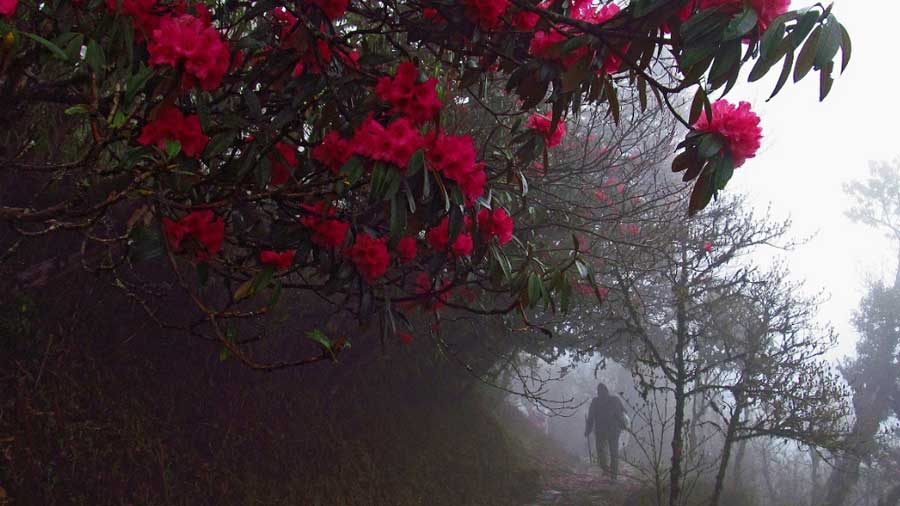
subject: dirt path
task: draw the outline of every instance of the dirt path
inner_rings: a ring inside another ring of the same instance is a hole
[[[598,466],[583,466],[577,469],[545,472],[543,491],[532,501],[522,506],[622,506],[630,495],[635,492],[637,484],[633,479],[624,474],[614,481],[603,473]]]

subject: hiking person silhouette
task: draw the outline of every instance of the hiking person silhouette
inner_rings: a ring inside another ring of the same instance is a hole
[[[602,469],[616,480],[618,473],[618,456],[619,436],[627,424],[624,405],[618,397],[610,394],[606,386],[602,383],[597,384],[597,396],[592,399],[588,413],[585,430],[585,437],[589,437],[591,432],[595,434],[595,439],[597,459]]]

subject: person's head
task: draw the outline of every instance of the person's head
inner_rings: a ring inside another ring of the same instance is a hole
[[[599,397],[604,397],[609,396],[609,392],[607,387],[601,382],[598,382],[597,389],[598,398]]]

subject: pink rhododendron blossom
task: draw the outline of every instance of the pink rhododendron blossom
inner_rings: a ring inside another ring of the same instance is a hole
[[[223,218],[216,216],[210,209],[200,211],[193,211],[179,220],[174,221],[167,217],[163,218],[164,233],[172,250],[180,251],[186,239],[193,238],[199,243],[201,249],[195,250],[195,258],[203,263],[220,252],[223,243],[225,224]]]
[[[178,108],[167,106],[157,112],[156,118],[143,127],[137,142],[143,145],[154,145],[165,151],[167,141],[176,141],[180,143],[182,152],[188,157],[197,158],[204,150],[209,140],[207,136],[202,133],[199,116],[195,115],[185,116]]]
[[[503,245],[507,243],[512,239],[513,229],[513,221],[505,209],[501,208],[490,210],[486,208],[482,208],[478,213],[477,218],[478,226],[484,239],[488,240],[492,237],[496,237],[499,244]]]
[[[566,131],[565,124],[560,118],[553,132],[550,131],[552,119],[546,115],[540,114],[533,114],[528,118],[527,127],[539,133],[544,137],[546,146],[550,148],[557,146],[561,141]]]
[[[389,257],[385,238],[373,238],[366,234],[358,234],[352,247],[345,252],[354,264],[364,280],[371,283],[384,275],[389,265]]]
[[[713,251],[713,247],[712,243],[707,241],[708,242],[704,242],[703,247],[703,248],[707,253],[711,253]]]
[[[753,158],[760,147],[762,135],[759,117],[752,111],[749,103],[742,101],[736,106],[723,99],[715,102],[712,106],[712,121],[708,123],[706,114],[701,114],[699,119],[692,127],[698,131],[703,132],[712,132],[720,135],[725,139],[728,151],[733,159],[735,168],[742,166],[748,158]]]
[[[14,16],[16,11],[18,0],[0,0],[0,16],[10,17]]]
[[[260,260],[262,264],[271,266],[278,270],[287,270],[291,266],[297,250],[289,250],[281,252],[278,252],[270,250],[262,250],[260,253]]]
[[[417,125],[433,119],[440,109],[442,105],[435,90],[437,79],[432,78],[420,84],[416,83],[420,72],[412,62],[404,62],[399,65],[393,78],[385,77],[379,78],[375,90],[376,94],[383,100],[390,103],[395,107],[393,112],[407,115]]]
[[[402,264],[407,263],[415,259],[417,255],[417,240],[413,237],[403,237],[398,242],[395,248],[399,262]]]
[[[151,39],[148,45],[150,65],[165,65],[184,70],[184,84],[190,86],[196,83],[204,90],[211,91],[218,87],[229,68],[230,56],[229,49],[215,29],[205,26],[202,20],[188,14],[183,14],[176,17],[164,17],[158,28],[153,30]]]

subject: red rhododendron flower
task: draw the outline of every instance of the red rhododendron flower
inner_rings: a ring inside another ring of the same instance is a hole
[[[407,118],[400,118],[390,123],[386,128],[369,116],[360,126],[355,133],[351,143],[356,153],[371,159],[388,162],[397,166],[401,172],[405,172],[410,159],[414,153],[424,145],[424,139],[420,133]]]
[[[711,253],[713,250],[713,246],[711,242],[704,242],[703,247],[703,248],[706,252]]]
[[[505,12],[510,4],[509,0],[463,0],[466,15],[474,22],[487,29],[492,29],[498,27],[501,21],[501,17]]]
[[[343,245],[351,224],[332,218],[336,211],[327,203],[322,201],[312,205],[306,204],[301,205],[301,208],[308,213],[299,220],[300,224],[313,232],[311,239],[313,243],[321,247],[328,248],[335,248]]]
[[[324,219],[334,216],[335,211],[326,201],[321,201],[314,204],[302,204],[300,207],[307,213],[299,219],[301,225],[308,228],[313,228]]]
[[[178,108],[167,106],[159,110],[155,119],[143,127],[141,134],[137,140],[141,145],[154,145],[161,149],[165,150],[167,141],[178,141],[181,146],[181,150],[187,157],[196,158],[204,151],[209,139],[202,131],[198,115],[185,116]]]
[[[449,219],[445,216],[437,227],[430,228],[426,233],[426,240],[431,248],[438,252],[450,251],[456,256],[466,256],[471,253],[473,246],[473,242],[470,234],[464,231],[459,232],[452,245],[449,242]],[[465,227],[468,228],[468,219]]]
[[[381,99],[390,103],[395,107],[393,112],[405,114],[417,125],[433,119],[440,109],[442,105],[435,90],[437,79],[432,78],[421,84],[416,83],[420,72],[412,62],[404,62],[399,65],[393,79],[386,77],[380,77],[374,91]]]
[[[183,65],[185,76],[184,84],[189,85],[196,83],[204,90],[211,91],[218,87],[229,67],[230,55],[229,49],[215,29],[205,26],[202,20],[188,14],[183,14],[176,17],[163,18],[158,28],[153,31],[148,47],[150,65],[167,65],[177,69]]]
[[[756,12],[758,16],[758,20],[757,25],[759,29],[760,33],[764,32],[772,21],[779,16],[787,12],[790,8],[791,0],[749,0],[750,5]],[[706,9],[716,7],[723,7],[724,12],[737,13],[744,9],[745,5],[745,0],[700,0],[700,9]]]
[[[386,238],[373,238],[365,234],[359,234],[354,243],[346,252],[364,279],[370,283],[383,276],[387,270],[389,263],[389,257],[386,242]]]
[[[477,215],[478,226],[484,239],[489,240],[492,236],[497,238],[499,244],[503,245],[507,243],[512,239],[513,227],[513,221],[505,209],[501,208],[490,210],[486,208],[482,208]]]
[[[539,31],[535,33],[530,43],[529,50],[530,54],[541,58],[560,61],[565,68],[571,67],[574,63],[587,56],[594,57],[589,47],[582,46],[568,52],[564,56],[558,53],[559,45],[572,37],[580,35],[580,32],[571,30],[570,28],[557,25],[548,31]],[[620,12],[620,8],[615,4],[607,4],[598,8],[592,4],[591,0],[581,0],[572,4],[570,15],[575,19],[595,24],[603,23],[614,17]],[[618,72],[621,62],[620,58],[613,54],[609,54],[598,72],[601,74]],[[627,45],[619,50],[623,52],[627,51]]]
[[[408,345],[412,342],[413,338],[412,334],[407,332],[400,332],[402,333],[397,333],[397,335],[402,343],[406,345]]]
[[[422,10],[422,14],[425,19],[435,23],[441,23],[445,22],[445,20],[438,10],[434,8],[428,7]]]
[[[620,231],[623,235],[627,235],[636,236],[640,233],[640,226],[634,223],[630,223],[628,224],[620,224]]]
[[[350,0],[310,0],[310,3],[319,7],[330,20],[334,20],[343,16],[347,9]]]
[[[166,237],[172,249],[177,250],[181,249],[184,240],[188,237],[194,237],[203,247],[195,252],[195,256],[198,261],[206,261],[219,252],[223,244],[225,223],[223,218],[216,216],[210,209],[200,211],[194,211],[177,221],[173,221],[167,217],[163,217],[163,226]]]
[[[344,243],[351,224],[339,220],[327,219],[316,224],[313,228],[313,235],[311,239],[313,243],[322,247],[331,248],[339,247]]]
[[[400,263],[407,263],[415,259],[417,255],[417,240],[413,237],[403,237],[398,242],[395,248]]]
[[[540,18],[538,13],[523,10],[516,13],[512,18],[512,25],[518,30],[525,32],[530,32],[535,28]]]
[[[420,272],[415,279],[415,293],[418,295],[434,294],[431,301],[424,304],[427,309],[432,310],[437,310],[443,307],[451,295],[451,291],[446,289],[452,282],[449,280],[444,280],[441,284],[440,290],[435,290],[433,284],[432,280],[429,274],[425,272]]]
[[[312,151],[312,158],[321,163],[337,175],[342,167],[347,163],[354,153],[350,141],[344,139],[335,131],[330,131],[324,137],[322,143],[315,147]]]
[[[748,158],[753,158],[761,145],[762,131],[759,125],[761,119],[752,111],[749,103],[742,101],[736,106],[723,99],[715,102],[712,106],[712,121],[708,123],[706,114],[701,114],[700,118],[692,127],[698,131],[717,133],[725,139],[728,151],[733,159],[735,168],[742,166]]]
[[[158,28],[163,18],[168,16],[158,4],[158,0],[121,0],[121,13],[132,18],[132,22],[135,34],[135,39],[141,41],[151,36],[154,30]],[[119,0],[106,0],[107,9],[111,12],[116,12],[119,7]],[[182,14],[185,9],[184,3],[178,2],[170,8],[171,13]],[[2,2],[7,0],[0,0]]]
[[[321,74],[323,70],[322,66],[328,64],[333,58],[333,53],[331,48],[326,41],[320,39],[315,42],[315,48],[308,48],[303,52],[292,73],[293,78],[299,77],[305,73],[316,74]]]
[[[482,195],[484,186],[487,178],[484,172],[484,165],[476,162],[476,154],[471,136],[458,136],[446,135],[441,132],[434,137],[426,153],[426,158],[434,170],[441,173],[447,178],[456,182],[459,186],[469,204]]]
[[[274,153],[270,153],[269,158],[271,165],[270,185],[282,185],[289,181],[292,170],[298,166],[297,153],[297,147],[292,144],[284,142],[278,142],[275,147],[280,157]]]
[[[290,250],[282,252],[278,252],[269,250],[262,250],[260,253],[260,260],[262,264],[272,266],[277,270],[287,270],[293,262],[297,250]]]
[[[0,0],[0,16],[12,17],[15,13],[17,6],[18,0]]]
[[[557,146],[565,134],[566,130],[564,122],[561,120],[558,122],[554,131],[550,133],[551,123],[551,118],[542,114],[533,114],[528,118],[527,127],[536,131],[544,137],[546,146],[550,148]]]

